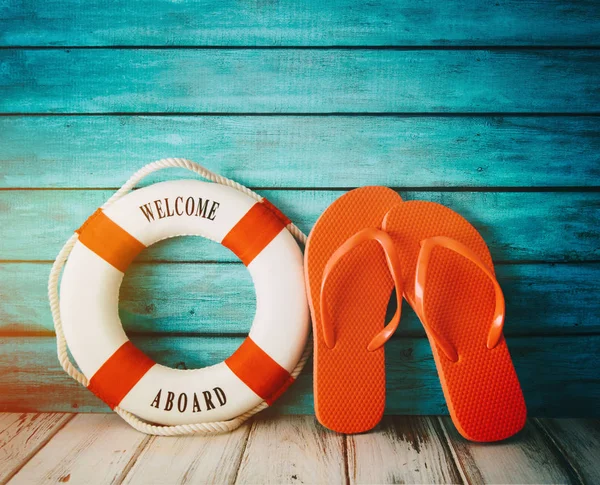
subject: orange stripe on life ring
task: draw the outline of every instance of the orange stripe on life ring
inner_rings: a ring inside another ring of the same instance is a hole
[[[283,222],[284,226],[287,226],[291,221],[280,209],[273,204],[267,199],[263,198],[261,203],[270,210]]]
[[[223,239],[222,244],[236,254],[247,267],[252,261],[285,227],[284,221],[276,213],[271,210],[267,204],[257,202],[251,208]]]
[[[91,378],[87,388],[112,408],[113,410],[148,371],[148,370],[156,364],[145,354],[131,343],[131,341],[127,341],[118,349],[113,354],[100,368]]]
[[[79,235],[79,241],[96,254],[118,270],[124,273],[129,265],[133,260],[146,246],[130,234],[105,215],[101,208],[99,209],[76,231]]]
[[[225,361],[226,364],[238,378],[244,382],[250,389],[264,400],[270,405],[294,382],[294,378],[265,352],[248,336],[238,350]]]

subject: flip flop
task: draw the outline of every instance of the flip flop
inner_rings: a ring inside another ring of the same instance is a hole
[[[525,425],[526,409],[522,391],[502,331],[505,313],[504,297],[495,276],[493,263],[487,245],[476,229],[460,215],[445,206],[431,202],[411,201],[401,203],[390,210],[384,219],[383,228],[394,241],[403,270],[404,296],[420,318],[430,342],[442,387],[452,419],[459,432],[466,438],[473,441],[486,442],[504,439],[518,432]]]
[[[308,238],[305,250],[305,274],[309,303],[312,316],[314,345],[314,391],[316,416],[322,425],[334,431],[345,433],[359,433],[373,428],[381,420],[385,404],[385,363],[383,345],[398,326],[401,304],[390,322],[384,328],[387,305],[394,285],[400,286],[402,276],[392,240],[380,227],[385,214],[402,200],[397,193],[385,187],[364,187],[348,192],[330,205],[317,221]],[[397,296],[401,303],[402,287],[397,289]]]

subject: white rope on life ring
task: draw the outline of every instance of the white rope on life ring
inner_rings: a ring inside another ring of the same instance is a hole
[[[244,186],[216,174],[187,159],[169,158],[149,164],[138,171],[67,241],[54,262],[49,279],[49,297],[57,339],[57,353],[63,369],[73,378],[105,399],[121,417],[137,430],[153,435],[214,434],[231,431],[273,402],[300,373],[310,355],[311,345],[307,338],[309,325],[302,279],[302,257],[298,247],[292,248],[288,231],[300,242],[306,242],[306,236],[265,199]],[[118,303],[118,290],[123,274],[114,264],[123,270],[140,249],[161,239],[185,234],[201,235],[221,242],[227,236],[230,249],[237,253],[245,263],[254,262],[249,268],[257,289],[257,314],[248,338],[226,362],[209,368],[186,371],[171,369],[155,364],[130,344],[122,329],[115,307]],[[168,167],[185,168],[216,184],[192,180],[165,182],[131,192],[137,183],[150,173]],[[248,255],[244,248],[250,224],[263,220],[272,227],[271,237],[261,241],[251,240],[255,247]],[[95,305],[97,312],[88,313],[96,323],[108,321],[109,332],[92,331],[94,345],[85,345],[85,337],[90,338],[89,327],[82,332],[81,309]],[[99,256],[79,240],[81,233],[88,244],[93,247],[95,238],[107,230],[119,241],[112,246],[113,254]],[[129,374],[141,376],[133,384],[125,382],[117,393],[108,385],[114,377],[115,365],[130,365]],[[149,224],[152,216],[142,210],[145,200],[161,200],[166,195],[173,205],[153,214],[162,224]],[[114,292],[100,295],[90,285],[90,263],[94,280],[103,279]],[[197,394],[185,392],[190,382],[204,382],[208,394],[198,399]],[[194,216],[194,228],[181,222],[184,218],[171,217],[176,214]],[[156,382],[163,384],[177,382],[177,391],[153,387]],[[69,358],[65,328],[73,356],[84,372],[78,370]],[[268,380],[260,380],[260,371],[248,371],[248,365],[258,365]],[[61,272],[68,260],[61,284],[62,304],[59,299],[58,284]],[[121,210],[128,205],[136,210],[137,217]],[[281,322],[281,307],[286,311],[285,325],[272,326]],[[214,382],[227,382],[227,394]],[[221,208],[215,195],[229,201]],[[195,200],[201,187],[205,202]],[[282,304],[286,291],[295,293]],[[88,265],[86,272],[76,263]],[[278,233],[277,224],[287,227]],[[120,249],[124,237],[126,250]],[[304,293],[299,299],[299,285]]]

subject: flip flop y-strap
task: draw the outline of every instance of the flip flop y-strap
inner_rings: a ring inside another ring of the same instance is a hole
[[[366,348],[370,351],[375,351],[387,342],[396,330],[400,320],[403,288],[400,261],[392,239],[387,233],[379,229],[371,228],[365,228],[347,239],[332,255],[324,268],[320,294],[321,321],[324,340],[327,347],[332,349],[336,342],[334,329],[325,300],[325,292],[328,279],[334,268],[344,256],[362,244],[368,241],[377,241],[383,249],[386,257],[387,264],[395,286],[397,301],[397,309],[390,321],[370,342]]]
[[[443,236],[436,236],[425,239],[420,242],[421,249],[418,256],[415,281],[415,310],[424,325],[446,357],[453,362],[458,361],[458,354],[456,349],[448,340],[428,326],[424,308],[424,296],[426,285],[426,276],[431,254],[434,248],[438,246],[446,248],[464,257],[476,265],[492,282],[495,290],[496,304],[493,318],[486,345],[488,349],[493,349],[501,340],[505,317],[505,302],[502,290],[494,274],[477,255],[476,253],[463,244],[449,237]]]

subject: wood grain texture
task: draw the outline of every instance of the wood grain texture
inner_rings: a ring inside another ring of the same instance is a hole
[[[600,365],[600,336],[518,337],[508,338],[508,344],[524,393],[530,416],[557,417],[571,417],[582,416],[599,417],[600,381],[597,370]],[[0,395],[0,411],[107,411],[106,407],[93,395],[66,375],[61,369],[56,356],[55,341],[53,337],[0,337],[0,388],[10,390]],[[386,348],[387,398],[386,414],[406,414],[435,415],[446,414],[447,410],[428,341],[423,338],[401,338],[390,341]],[[241,344],[243,337],[224,337],[218,338],[137,336],[132,338],[133,342],[158,362],[175,368],[196,368],[214,364],[225,359]],[[313,414],[312,367],[309,363],[295,384],[273,406],[274,412],[288,414]]]
[[[376,429],[368,433],[347,436],[348,472],[350,484],[422,483],[462,483],[462,479],[456,466],[437,418],[392,417],[383,419]]]
[[[258,189],[308,232],[321,212],[347,189],[371,183],[396,187],[406,199],[432,200],[449,206],[471,220],[489,244],[508,303],[507,335],[531,414],[542,416],[599,416],[600,303],[597,297],[600,265],[600,91],[598,87],[600,3],[588,0],[510,0],[490,2],[389,1],[273,2],[141,0],[137,2],[0,0],[0,303],[0,359],[0,394],[0,409],[35,410],[107,410],[99,401],[64,375],[56,360],[45,287],[50,264],[69,235],[138,167],[160,157],[183,156],[199,160],[215,170]],[[125,279],[120,313],[128,331],[160,362],[181,367],[209,365],[231,354],[249,328],[256,303],[249,275],[228,250],[204,240],[184,238],[161,243],[143,252]],[[400,332],[388,347],[388,413],[447,413],[428,343],[414,314],[406,308]],[[274,409],[280,413],[312,413],[312,380],[308,369]],[[190,176],[176,171],[144,182]],[[119,482],[131,463],[112,477]],[[562,477],[551,467],[545,478]],[[552,431],[544,427],[544,439],[551,441]],[[501,458],[510,466],[511,451]],[[193,463],[187,472],[198,478]]]
[[[134,5],[124,0],[111,2],[110,6],[101,0],[30,3],[4,0],[0,4],[0,45],[225,45],[229,46],[368,45],[584,45],[597,43],[600,12],[596,2],[577,1],[523,2],[516,0],[493,3],[460,1],[442,2],[431,0],[420,2],[418,7],[409,1],[363,3],[359,0],[337,0],[324,3],[315,1],[275,3],[195,0],[183,3],[164,0],[143,0]]]
[[[127,332],[131,334],[243,334],[249,331],[255,312],[255,289],[249,273],[242,264],[139,263],[129,267],[120,290],[120,317]],[[566,335],[600,332],[600,306],[597,283],[600,279],[600,264],[596,263],[568,264],[519,264],[497,265],[496,272],[506,298],[508,313],[504,333],[509,336]],[[0,335],[52,335],[54,329],[47,297],[47,279],[51,263],[0,263]],[[394,336],[425,336],[422,325],[409,306],[404,304],[401,324]]]
[[[18,423],[20,418],[27,414],[11,413],[0,413],[0,433],[2,434],[12,427],[16,423]]]
[[[600,424],[597,420],[585,419],[541,419],[536,421],[548,435],[553,444],[558,448],[574,471],[578,478],[584,483],[597,483],[600,479],[600,462],[598,458],[600,451]]]
[[[73,417],[67,414],[47,414],[0,414],[0,484],[6,483],[11,477],[15,473],[51,439],[58,430]]]
[[[600,260],[600,233],[592,228],[600,227],[600,192],[438,192],[400,191],[404,200],[426,200],[441,203],[460,213],[478,229],[488,244],[495,262],[510,262],[529,261],[550,262]],[[6,228],[0,248],[0,260],[53,260],[67,239],[113,192],[108,190],[9,190],[0,192],[0,227]],[[284,190],[261,190],[260,192],[287,214],[307,234],[318,217],[344,191]],[[239,261],[232,253],[218,244],[202,238],[187,237],[163,241],[142,252],[137,259],[143,261]]]
[[[10,485],[39,483],[102,484],[120,483],[150,437],[136,431],[124,422],[119,416],[113,414],[97,415],[79,415],[75,417],[56,434],[51,441],[30,460],[10,481]]]
[[[564,186],[580,187],[600,184],[600,119],[596,117],[495,117],[313,116],[272,117],[268,116],[68,116],[62,117],[25,116],[21,117],[0,117],[0,187],[51,188],[115,188],[146,163],[163,157],[186,156],[204,164],[212,170],[254,187],[316,188],[321,187],[356,187],[365,183],[398,187],[541,187]],[[188,172],[170,169],[169,178],[190,176]],[[141,185],[146,185],[160,178],[150,176]]]
[[[523,430],[512,438],[496,443],[482,443],[470,442],[461,437],[456,430],[449,417],[439,418],[447,432],[449,443],[455,453],[457,463],[465,475],[469,483],[537,484],[542,483],[576,483],[568,467],[564,464],[558,451],[531,422],[527,422]]]
[[[271,419],[257,418],[253,424],[239,470],[236,483],[287,484],[308,483],[345,484],[346,475],[343,448],[344,436],[321,427],[313,416],[289,416],[275,420]]]
[[[171,437],[153,437],[141,453],[122,483],[129,485],[148,485],[153,484],[160,485],[172,483],[182,484],[225,484],[234,483],[246,444],[251,424],[247,423],[233,432],[209,437],[195,436]]]
[[[600,111],[597,75],[600,53],[596,50],[426,50],[249,50],[143,49],[47,50],[8,49],[0,51],[0,89],[3,93],[0,102],[0,113],[179,113],[349,113],[496,113],[501,112],[592,113]]]
[[[128,484],[215,483],[352,483],[596,483],[600,475],[597,465],[598,420],[530,420],[523,431],[507,441],[489,444],[470,443],[458,436],[449,419],[430,417],[386,417],[375,430],[361,435],[343,436],[324,429],[311,417],[284,417],[264,414],[230,434],[207,437],[196,436],[176,437],[147,437],[132,430],[115,415],[34,415],[0,414],[0,458],[5,458],[5,447],[18,454],[27,451],[29,461],[20,472],[21,461],[2,460],[3,484],[8,476],[18,473],[10,483],[124,483]],[[57,433],[49,434],[42,424],[59,426],[57,420],[68,424]],[[136,436],[144,441],[136,447]],[[138,451],[131,456],[130,448]]]

